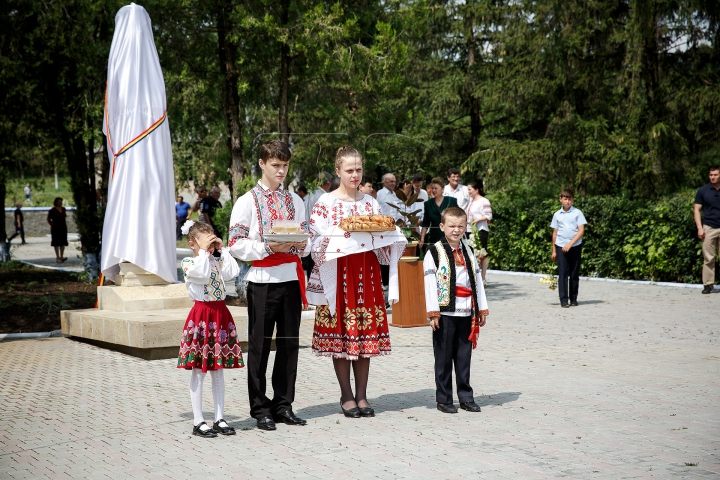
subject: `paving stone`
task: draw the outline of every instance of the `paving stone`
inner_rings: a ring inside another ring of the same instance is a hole
[[[720,349],[720,295],[700,295],[697,290],[581,281],[579,307],[560,309],[557,295],[532,278],[493,275],[488,293],[491,314],[473,356],[471,379],[482,413],[443,414],[435,410],[431,332],[428,328],[391,329],[392,355],[372,360],[368,398],[377,412],[374,419],[347,419],[339,413],[339,392],[330,359],[315,357],[309,348],[313,322],[302,323],[295,413],[309,421],[306,427],[279,425],[276,432],[259,432],[249,415],[246,370],[226,371],[225,419],[238,430],[236,436],[202,439],[192,436],[192,416],[188,392],[189,372],[177,369],[173,360],[146,361],[64,338],[3,342],[0,349],[7,361],[0,369],[0,478],[179,478],[202,470],[212,477],[230,475],[240,478],[402,478],[433,477],[548,478],[712,477],[720,475]],[[213,419],[209,380],[203,393],[206,421]]]

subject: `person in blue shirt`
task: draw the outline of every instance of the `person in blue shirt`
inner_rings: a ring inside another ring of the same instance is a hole
[[[582,212],[572,206],[574,199],[574,192],[570,189],[566,189],[561,192],[559,199],[562,205],[561,209],[554,213],[551,224],[553,229],[552,242],[552,260],[558,263],[558,287],[561,306],[565,308],[578,305],[577,300],[579,284],[579,273],[581,260],[582,240],[587,222]]]
[[[184,224],[188,217],[190,212],[191,206],[186,202],[184,202],[183,196],[178,196],[175,207],[176,209],[176,240],[182,240],[182,235],[181,228]]]

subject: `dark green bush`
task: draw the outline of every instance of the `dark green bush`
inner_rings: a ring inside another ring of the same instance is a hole
[[[632,279],[692,283],[700,283],[702,265],[701,242],[697,237],[693,216],[694,192],[687,191],[657,201],[633,200],[620,197],[589,197],[576,199],[575,206],[582,210],[588,222],[583,243],[581,275],[623,279]],[[550,258],[552,230],[549,226],[553,213],[561,207],[558,199],[536,198],[527,192],[518,192],[513,195],[502,193],[488,196],[492,203],[493,215],[489,239],[490,269],[551,273],[556,272],[556,267]]]

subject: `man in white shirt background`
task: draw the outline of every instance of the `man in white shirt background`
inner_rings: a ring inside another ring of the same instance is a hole
[[[399,211],[389,205],[392,204],[400,207],[402,203],[395,193],[396,182],[396,178],[393,173],[386,173],[382,178],[383,188],[377,192],[377,201],[381,209],[381,213],[384,215],[390,216],[397,220],[401,217]]]
[[[459,183],[460,177],[458,168],[449,168],[447,175],[448,185],[444,186],[443,195],[455,198],[457,201],[459,207],[465,211],[470,203],[471,199],[466,186]]]

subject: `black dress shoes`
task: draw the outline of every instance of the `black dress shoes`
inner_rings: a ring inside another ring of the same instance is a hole
[[[448,413],[453,414],[458,412],[458,409],[452,404],[442,404],[438,403],[437,405],[437,409],[442,412],[444,413]]]
[[[207,425],[205,422],[201,422],[201,423],[193,427],[193,435],[209,438],[212,438],[217,436],[217,435],[213,430],[208,427],[207,429],[201,429],[200,427],[204,425],[207,427]]]
[[[271,416],[264,416],[257,419],[257,428],[267,431],[272,431],[276,430],[276,426]]]
[[[214,423],[212,428],[214,432],[224,435],[235,435],[236,433],[234,428],[229,426],[224,420],[225,419],[221,419]],[[226,426],[224,427],[220,426],[220,423],[224,423]]]
[[[306,425],[308,422],[298,417],[290,410],[285,410],[287,411],[280,412],[273,415],[273,420],[277,423],[284,423],[290,425]]]
[[[578,306],[578,304],[577,300],[574,300],[570,301],[570,306]]]
[[[360,418],[361,415],[359,407],[355,407],[347,410],[342,407],[342,401],[341,403],[341,410],[345,417],[352,418]]]
[[[478,405],[473,401],[474,402],[461,402],[460,404],[460,408],[470,412],[480,412],[482,408]]]
[[[358,407],[359,412],[361,417],[374,417],[375,415],[374,409],[371,407]]]

